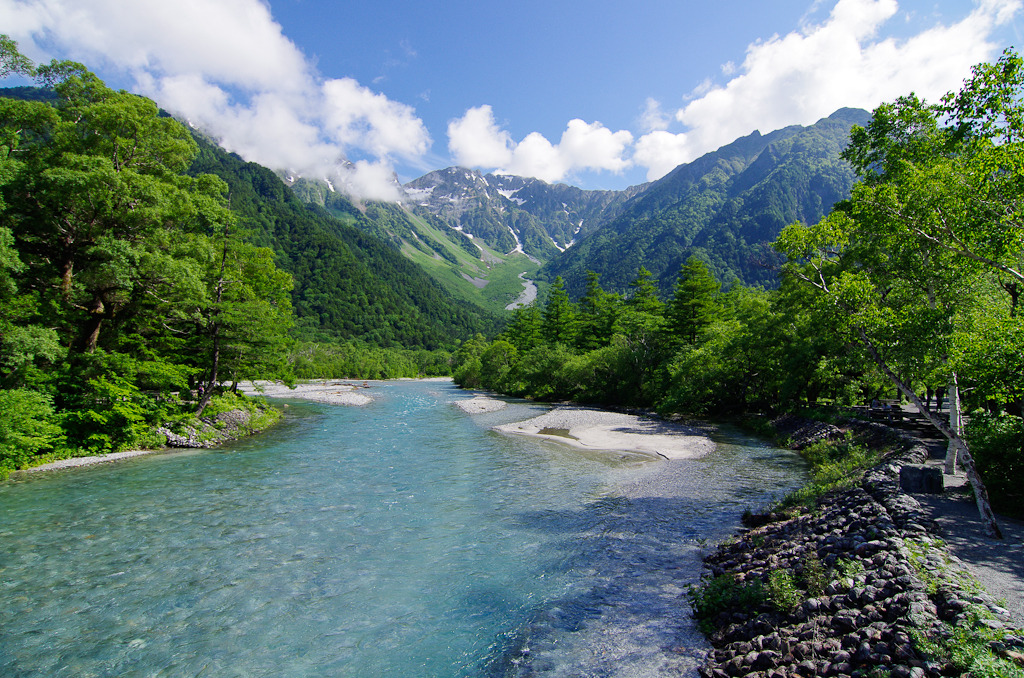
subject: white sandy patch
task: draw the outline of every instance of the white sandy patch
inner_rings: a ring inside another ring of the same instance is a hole
[[[469,414],[475,414],[495,412],[506,408],[508,404],[503,401],[493,398],[481,395],[468,399],[454,401],[454,405]]]
[[[248,395],[262,395],[275,398],[291,398],[302,399],[334,405],[351,405],[356,406],[365,405],[373,402],[373,398],[361,391],[366,387],[357,385],[364,382],[351,383],[332,380],[323,380],[298,384],[293,389],[279,382],[267,381],[244,382],[239,384],[239,390]]]
[[[507,433],[536,436],[586,449],[638,452],[660,456],[669,459],[686,459],[704,456],[714,449],[715,443],[699,431],[685,426],[638,416],[584,408],[561,407],[526,421],[495,426],[495,430]]]
[[[39,472],[86,466],[97,464],[117,461],[138,456],[160,453],[180,452],[176,449],[172,450],[166,448],[153,450],[138,450],[126,451],[101,455],[68,458],[14,472],[15,474]]]

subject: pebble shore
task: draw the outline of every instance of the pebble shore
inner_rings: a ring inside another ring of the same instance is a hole
[[[823,591],[805,598],[786,613],[767,603],[756,609],[726,609],[710,620],[715,630],[708,635],[713,648],[699,672],[704,677],[788,678],[795,676],[892,676],[899,678],[958,675],[953,667],[923,653],[914,639],[915,634],[932,639],[947,637],[953,628],[977,625],[1004,637],[992,642],[992,650],[1012,662],[1024,655],[1024,637],[1007,612],[968,575],[964,565],[948,552],[922,504],[899,489],[899,466],[923,463],[928,451],[911,437],[896,444],[901,449],[868,472],[858,487],[824,497],[816,508],[788,518],[773,514],[749,517],[748,523],[759,524],[734,541],[721,546],[704,560],[711,576],[731,576],[738,583],[768,582],[772,572],[788,570],[798,582],[815,578],[811,562],[821,564]],[[831,434],[827,426],[809,423],[794,436],[808,441]]]
[[[280,382],[259,380],[251,382],[244,382],[239,384],[239,390],[248,395],[259,395],[275,398],[287,398],[302,399],[334,405],[362,406],[372,403],[374,398],[361,391],[365,388],[352,383],[333,380],[323,380],[297,384],[292,388]]]
[[[560,406],[544,414],[525,421],[494,426],[499,432],[544,438],[583,449],[631,452],[671,459],[699,458],[714,450],[715,444],[704,432],[684,425],[637,415],[573,406]]]

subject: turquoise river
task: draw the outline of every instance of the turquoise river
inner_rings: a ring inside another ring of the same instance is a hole
[[[285,422],[262,435],[220,449],[149,455],[111,464],[25,475],[0,484],[0,587],[0,676],[11,677],[343,676],[348,677],[660,676],[692,674],[705,646],[689,615],[686,588],[700,579],[702,550],[736,530],[743,509],[762,507],[803,480],[804,466],[795,456],[728,429],[712,433],[718,449],[702,459],[673,461],[613,452],[584,452],[553,442],[498,433],[491,426],[536,416],[548,408],[516,401],[500,412],[467,416],[452,401],[472,397],[446,381],[374,382],[370,406],[341,407],[289,401]]]

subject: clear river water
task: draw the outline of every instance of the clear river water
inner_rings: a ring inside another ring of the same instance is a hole
[[[144,456],[112,464],[30,475],[0,484],[0,675],[9,677],[212,676],[474,677],[479,676],[660,676],[692,673],[706,645],[689,616],[686,588],[701,577],[701,551],[734,531],[744,508],[762,507],[802,481],[805,467],[794,455],[727,429],[712,434],[718,449],[703,459],[669,461],[619,452],[584,452],[553,442],[493,432],[491,426],[542,414],[546,406],[513,402],[501,412],[470,416],[451,403],[474,395],[443,381],[373,383],[374,403],[360,408],[290,402],[286,422],[259,436],[220,449]]]

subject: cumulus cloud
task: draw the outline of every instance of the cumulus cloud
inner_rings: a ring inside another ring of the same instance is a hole
[[[226,148],[267,166],[317,176],[342,173],[353,178],[349,184],[362,190],[361,197],[395,195],[390,158],[416,159],[426,153],[432,141],[413,108],[376,93],[347,78],[326,81],[317,75],[306,56],[285,36],[264,0],[29,0],[0,0],[0,24],[33,59],[47,60],[54,55],[121,70],[136,81],[136,89],[219,139]],[[338,166],[353,155],[358,161],[341,171]]]
[[[931,101],[958,87],[973,65],[990,58],[996,47],[989,39],[993,28],[1011,19],[1020,8],[1021,0],[980,0],[970,14],[956,23],[935,26],[903,41],[879,36],[882,27],[899,12],[896,0],[838,0],[824,23],[803,25],[800,30],[749,45],[745,59],[724,86],[702,86],[691,93],[692,98],[674,114],[686,132],[677,134],[658,129],[639,138],[633,160],[648,169],[648,179],[657,179],[679,163],[686,162],[758,129],[767,131],[793,124],[810,124],[844,106],[872,109],[881,103],[912,91]]]
[[[662,108],[661,103],[652,97],[648,97],[645,102],[643,110],[639,119],[639,126],[642,132],[646,133],[668,129],[672,119],[672,116],[665,113]]]
[[[540,133],[533,132],[517,143],[513,141],[510,134],[498,126],[489,105],[468,109],[463,117],[450,122],[448,127],[449,149],[455,161],[461,165],[494,169],[503,173],[534,177],[551,182],[560,181],[577,170],[605,170],[619,173],[631,165],[627,152],[633,141],[633,134],[624,130],[613,132],[598,122],[588,123],[579,119],[570,120],[558,143],[554,145]]]
[[[503,167],[511,162],[514,143],[508,133],[500,128],[495,121],[491,105],[483,105],[468,110],[462,118],[450,121],[448,127],[449,149],[456,163],[471,167]]]
[[[392,201],[398,201],[402,198],[400,186],[394,171],[388,163],[380,161],[376,162],[361,160],[352,164],[336,168],[330,178],[337,182],[345,192],[369,200]]]
[[[689,141],[686,134],[676,134],[662,130],[656,130],[641,137],[636,144],[633,159],[636,164],[648,169],[647,180],[654,180],[663,176],[679,165],[691,159],[692,153]]]
[[[350,78],[329,80],[322,85],[326,103],[324,120],[330,135],[342,144],[363,146],[379,157],[397,154],[409,157],[415,157],[424,154],[430,146],[430,138],[425,126],[416,116],[412,107],[389,99],[383,95],[372,91]]]

